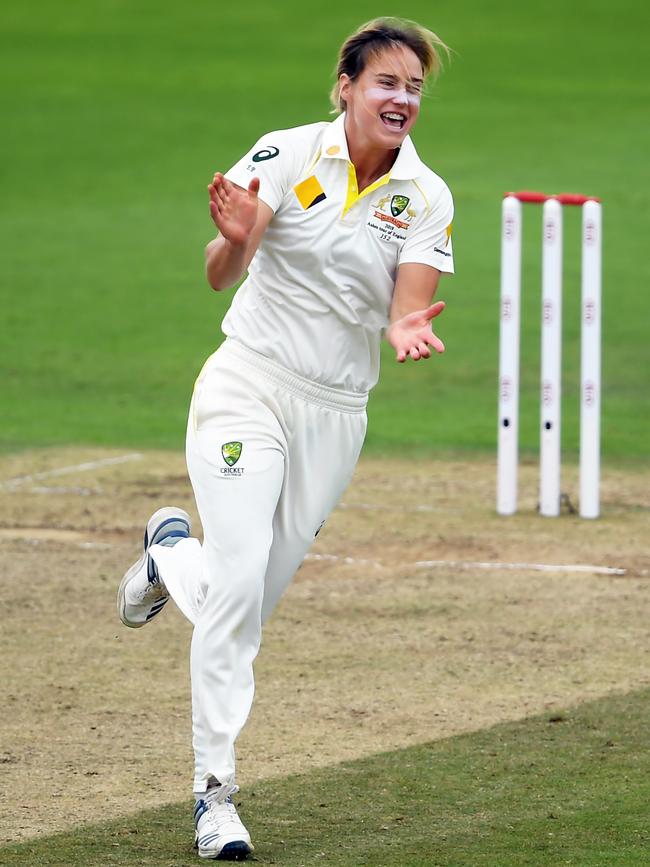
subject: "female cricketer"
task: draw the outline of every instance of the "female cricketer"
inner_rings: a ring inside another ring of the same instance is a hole
[[[450,234],[454,203],[445,182],[420,161],[409,134],[417,119],[425,78],[438,70],[444,45],[436,35],[412,22],[392,18],[371,21],[349,37],[341,48],[333,97],[336,120],[268,133],[226,174],[216,173],[208,186],[210,213],[219,235],[206,248],[207,279],[215,291],[232,287],[247,273],[221,326],[227,339],[206,362],[194,388],[187,430],[187,465],[204,533],[203,542],[191,537],[189,516],[176,506],[158,510],[146,525],[143,556],[125,574],[118,593],[118,614],[127,626],[140,627],[156,616],[171,596],[193,624],[191,667],[196,841],[200,858],[243,861],[254,847],[230,797],[236,792],[234,743],[250,712],[254,692],[253,663],[259,648],[262,628],[352,476],[365,436],[367,395],[378,379],[381,335],[395,350],[397,362],[425,359],[445,348],[430,325],[445,303],[431,303],[442,272],[454,272]]]

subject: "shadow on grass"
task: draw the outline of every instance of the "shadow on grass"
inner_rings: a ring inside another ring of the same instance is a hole
[[[650,690],[593,701],[567,711],[535,717],[472,733],[256,785],[246,792],[239,811],[251,830],[257,848],[252,862],[261,864],[396,867],[487,865],[576,865],[580,867],[647,864],[650,839],[646,807],[650,801],[650,756],[647,733],[650,729]],[[155,865],[183,867],[200,863],[192,848],[191,805],[190,801],[122,819],[81,828],[37,840],[0,848],[0,865],[65,865],[69,867],[103,865]]]

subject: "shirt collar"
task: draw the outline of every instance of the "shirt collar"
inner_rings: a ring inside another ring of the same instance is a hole
[[[322,157],[329,159],[343,159],[349,162],[349,154],[344,125],[345,121],[345,113],[341,113],[334,121],[329,124],[324,133],[322,143]]]
[[[422,173],[423,165],[409,135],[403,142],[396,159],[390,171],[390,180],[410,180],[419,177]],[[345,113],[341,113],[325,130],[322,142],[322,158],[331,159],[342,159],[349,162],[349,154],[344,125],[345,121]]]

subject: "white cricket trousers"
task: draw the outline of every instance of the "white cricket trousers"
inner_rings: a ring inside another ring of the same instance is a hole
[[[204,792],[212,778],[226,784],[235,782],[235,741],[249,715],[254,693],[253,663],[260,646],[262,626],[281,597],[321,527],[351,479],[365,437],[367,396],[325,387],[298,376],[230,338],[207,361],[196,382],[189,415],[186,451],[187,465],[205,537],[202,544],[194,538],[179,541],[174,547],[153,546],[150,552],[174,601],[194,625],[191,649],[192,715],[195,764],[194,793]]]

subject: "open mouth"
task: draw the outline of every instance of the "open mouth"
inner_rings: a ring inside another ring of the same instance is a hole
[[[403,114],[395,112],[387,112],[380,115],[381,119],[385,126],[393,130],[398,131],[402,130],[406,122],[406,116]]]

